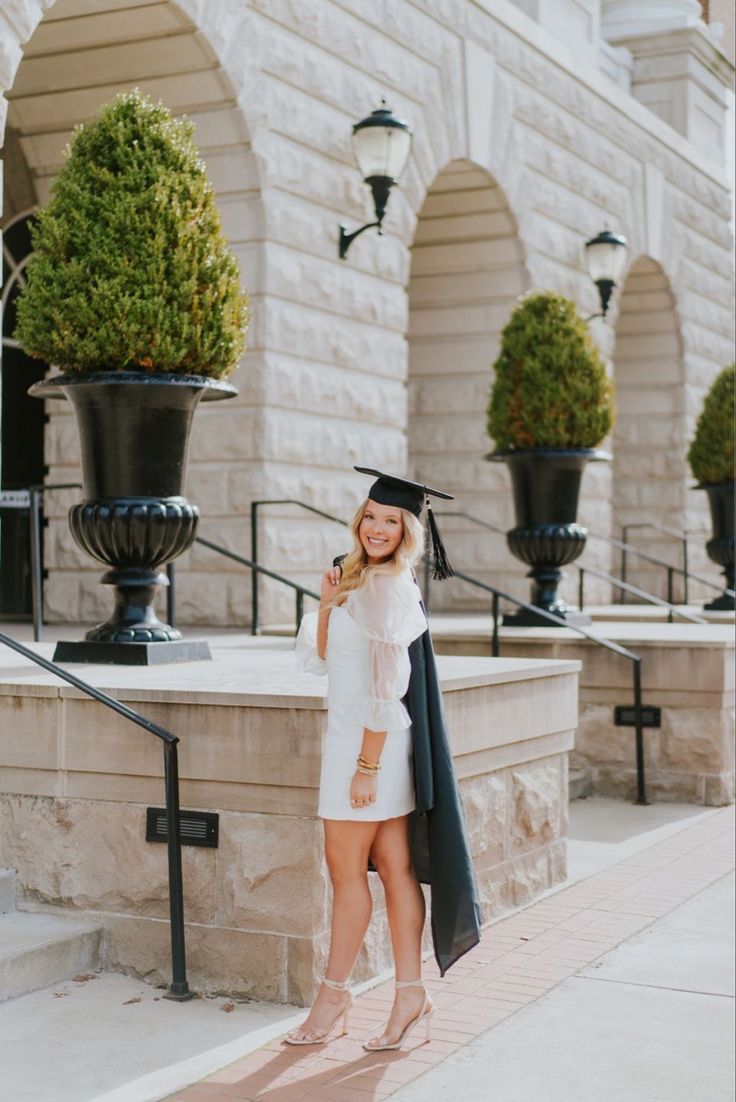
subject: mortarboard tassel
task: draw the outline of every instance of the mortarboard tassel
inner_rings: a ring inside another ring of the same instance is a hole
[[[447,556],[443,541],[438,529],[431,506],[427,497],[427,516],[432,545],[433,559],[433,571],[432,575],[435,580],[443,580],[455,575]]]

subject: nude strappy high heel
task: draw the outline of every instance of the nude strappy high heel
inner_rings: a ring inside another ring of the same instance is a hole
[[[369,1040],[363,1043],[364,1050],[373,1051],[396,1050],[400,1047],[420,1020],[424,1019],[426,1023],[425,1030],[425,1042],[431,1041],[431,1017],[435,1009],[425,989],[424,1001],[418,1015],[407,1023],[396,1042],[380,1044]],[[408,987],[424,987],[423,981],[419,979],[414,981],[395,981],[396,989]]]
[[[336,981],[325,978],[321,982],[330,989],[341,991],[347,990],[349,996],[346,1006],[336,1014],[328,1029],[322,1033],[304,1038],[292,1037],[289,1033],[283,1038],[284,1042],[293,1045],[323,1044],[328,1040],[337,1021],[342,1017],[342,1028],[338,1036],[342,1036],[347,1033],[348,1023],[348,1016],[353,1004],[353,997],[348,985],[348,981]],[[297,1026],[291,1033],[301,1030],[303,1026]]]

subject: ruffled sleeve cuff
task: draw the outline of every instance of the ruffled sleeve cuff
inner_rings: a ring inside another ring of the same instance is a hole
[[[316,637],[317,633],[318,613],[308,613],[303,616],[296,640],[295,650],[298,666],[305,672],[324,676],[327,672],[327,662],[318,655]]]
[[[408,729],[411,725],[411,719],[401,700],[379,700],[375,698],[367,698],[363,703],[361,719],[362,726],[372,731],[399,731]]]

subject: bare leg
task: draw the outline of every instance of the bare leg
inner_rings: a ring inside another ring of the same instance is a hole
[[[323,820],[325,839],[325,853],[333,888],[333,900],[330,951],[325,975],[332,980],[347,981],[366,934],[372,911],[372,900],[368,884],[367,869],[368,857],[373,840],[381,823],[337,820]],[[307,1020],[288,1035],[298,1038],[323,1034],[349,1000],[349,994],[322,985]]]
[[[423,893],[412,869],[408,836],[408,815],[381,822],[373,844],[370,855],[384,886],[389,924],[396,967],[396,978],[400,981],[415,980],[421,978],[421,943],[426,911]],[[420,986],[397,989],[390,1017],[383,1034],[375,1039],[378,1044],[391,1043],[397,1040],[407,1023],[420,1014],[426,994]]]

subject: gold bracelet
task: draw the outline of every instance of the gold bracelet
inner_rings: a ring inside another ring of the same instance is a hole
[[[371,761],[365,757],[361,752],[357,759],[358,763],[368,768],[380,769],[380,761]]]
[[[376,777],[379,769],[367,769],[360,765],[356,766],[356,772],[367,776]]]

